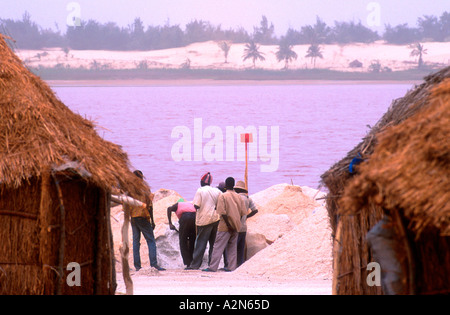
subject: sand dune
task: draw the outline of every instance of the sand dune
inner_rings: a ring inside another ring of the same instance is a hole
[[[221,69],[240,70],[254,67],[251,60],[243,61],[245,44],[232,44],[226,64],[223,53],[216,42],[210,41],[201,43],[195,43],[185,47],[161,50],[145,51],[113,51],[71,50],[66,54],[62,49],[58,48],[39,50],[20,50],[16,53],[30,67],[57,67],[111,69],[135,69],[140,67],[177,69],[182,68],[189,64],[191,69]],[[412,50],[408,45],[391,45],[378,41],[370,44],[321,45],[323,59],[317,58],[315,67],[319,69],[327,69],[339,71],[367,71],[372,62],[378,60],[383,68],[387,67],[394,71],[411,69],[416,67],[418,58],[409,56]],[[423,57],[426,65],[440,67],[450,65],[450,42],[439,43],[435,42],[422,43],[428,52]],[[284,68],[284,61],[279,62],[275,54],[278,48],[275,44],[270,46],[261,46],[260,51],[264,53],[266,61],[256,61],[256,67],[262,69],[278,70]],[[288,65],[290,69],[310,69],[314,67],[311,58],[306,57],[309,45],[298,45],[293,48],[299,57]],[[349,63],[355,60],[362,62],[362,68],[349,68]]]

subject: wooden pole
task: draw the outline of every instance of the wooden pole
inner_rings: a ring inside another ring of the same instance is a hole
[[[245,174],[244,178],[245,182],[245,187],[248,192],[248,144],[252,142],[253,142],[253,135],[250,133],[244,133],[246,134],[241,134],[241,142],[245,144]]]
[[[340,261],[340,255],[342,248],[341,239],[342,235],[341,226],[338,221],[336,233],[333,243],[333,249],[332,247],[333,256],[333,268],[332,289],[332,295],[338,295],[340,292],[339,283]]]
[[[245,160],[246,164],[245,169],[245,187],[248,192],[248,141],[246,141],[245,144]]]
[[[40,225],[39,242],[39,261],[42,266],[42,278],[41,280],[43,288],[42,292],[46,295],[52,295],[56,293],[56,284],[55,273],[56,269],[53,267],[57,265],[57,257],[54,253],[57,251],[56,244],[57,237],[54,232],[57,223],[55,221],[53,210],[54,206],[53,206],[51,190],[52,189],[51,182],[51,174],[50,169],[47,169],[42,172],[41,179],[41,195],[39,215],[38,221]]]
[[[56,295],[62,295],[64,280],[63,276],[64,274],[64,265],[65,251],[66,229],[65,222],[66,218],[65,213],[66,213],[65,208],[63,201],[63,197],[61,188],[58,181],[57,177],[53,171],[51,174],[55,184],[58,196],[59,201],[60,215],[61,216],[60,221],[60,242],[59,246],[58,265],[58,269],[59,279],[57,288]]]
[[[129,246],[128,235],[130,220],[130,211],[127,205],[123,205],[124,217],[124,222],[122,228],[122,245],[119,250],[120,250],[122,263],[122,269],[123,277],[126,288],[126,295],[133,295],[133,282],[130,275],[130,271],[128,258],[129,252]]]
[[[414,260],[413,253],[408,237],[406,229],[401,215],[398,210],[396,211],[391,211],[391,215],[395,224],[396,224],[400,235],[403,241],[404,247],[406,254],[406,259],[408,266],[408,277],[407,281],[408,285],[408,295],[416,295],[416,289],[415,285],[416,281],[415,269],[416,269]]]
[[[20,212],[12,210],[0,210],[0,215],[16,216],[25,218],[29,219],[36,220],[38,219],[38,215],[26,213],[24,212]]]

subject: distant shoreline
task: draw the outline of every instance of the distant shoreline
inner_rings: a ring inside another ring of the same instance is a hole
[[[104,79],[100,80],[45,80],[51,87],[96,87],[134,87],[157,86],[215,86],[250,85],[329,85],[357,85],[390,84],[418,84],[422,82],[419,80],[341,80],[225,80],[203,79],[175,79],[147,80],[143,79],[117,80],[107,80]]]
[[[43,79],[53,85],[68,86],[92,85],[115,86],[177,85],[265,85],[332,84],[412,84],[422,82],[425,77],[434,71],[430,69],[374,73],[360,72],[345,72],[326,70],[327,69],[281,71],[256,69],[250,70],[184,69],[119,70],[103,70],[55,69],[41,68],[31,70]]]

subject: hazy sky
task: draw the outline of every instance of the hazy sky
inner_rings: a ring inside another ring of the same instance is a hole
[[[407,23],[411,26],[416,26],[417,18],[426,15],[440,16],[444,11],[450,11],[450,0],[72,0],[0,0],[0,18],[7,18],[20,19],[25,11],[29,12],[33,20],[43,27],[55,29],[55,22],[64,33],[67,25],[67,18],[75,15],[84,20],[94,19],[102,23],[111,21],[115,22],[120,26],[127,26],[137,17],[141,18],[145,25],[163,25],[168,21],[172,24],[179,24],[182,28],[193,19],[201,19],[209,21],[214,25],[221,25],[225,28],[235,28],[241,26],[251,32],[254,26],[259,24],[262,15],[266,15],[269,20],[274,23],[277,35],[283,35],[289,27],[297,29],[306,24],[314,24],[317,15],[329,25],[333,25],[335,21],[351,21],[360,22],[374,30],[383,31],[385,24],[397,25],[403,23]]]

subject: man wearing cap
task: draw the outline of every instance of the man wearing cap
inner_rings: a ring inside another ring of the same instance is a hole
[[[237,268],[245,262],[245,251],[246,237],[247,227],[246,220],[251,217],[258,213],[256,206],[253,201],[248,195],[248,192],[243,181],[238,181],[234,188],[235,192],[239,194],[244,202],[246,211],[246,215],[241,218],[241,228],[239,232],[237,244]],[[250,208],[251,212],[249,214],[248,211]]]
[[[238,233],[241,228],[241,218],[247,214],[248,207],[246,209],[243,199],[234,190],[235,182],[234,178],[230,177],[225,180],[226,188],[226,192],[219,196],[217,206],[217,212],[220,216],[220,220],[216,240],[214,244],[212,256],[209,267],[203,271],[217,271],[221,258],[225,249],[227,250],[228,266],[228,270],[231,271],[235,270],[237,266],[237,245]]]
[[[176,227],[172,223],[171,216],[174,211],[179,220],[179,240],[180,250],[184,265],[188,266],[192,263],[196,233],[195,224],[196,214],[196,210],[192,203],[188,202],[185,202],[183,198],[180,198],[175,204],[167,208],[167,214],[168,218],[169,226],[171,230],[176,230]]]
[[[220,190],[210,186],[212,182],[212,177],[209,172],[201,177],[201,186],[197,191],[194,198],[193,203],[194,206],[197,210],[196,218],[197,234],[193,256],[193,259],[191,263],[186,269],[191,270],[200,268],[203,260],[204,253],[206,249],[206,246],[209,242],[209,263],[211,260],[213,248],[217,232],[217,228],[219,223],[219,217],[216,211],[218,197],[222,194]]]
[[[225,182],[220,182],[218,186],[217,187],[223,194],[226,190]]]

